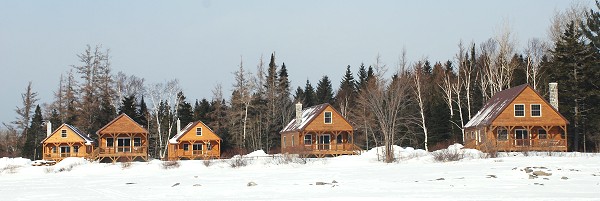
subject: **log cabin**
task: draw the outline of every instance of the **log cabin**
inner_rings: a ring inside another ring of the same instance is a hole
[[[112,162],[147,161],[148,159],[148,131],[125,114],[121,114],[96,132],[98,136],[98,148],[93,152],[93,157],[101,162]]]
[[[550,97],[552,104],[545,100],[540,94],[527,84],[518,86],[498,92],[486,102],[482,109],[464,126],[464,134],[465,148],[473,148],[481,150],[485,152],[504,151],[514,151],[518,152],[527,151],[567,151],[567,124],[569,123],[558,111],[558,96],[556,88],[556,83],[551,83],[550,88]]]
[[[350,155],[359,154],[362,150],[354,144],[353,133],[354,129],[347,119],[342,116],[337,110],[327,103],[307,108],[302,111],[302,104],[296,103],[296,118],[292,120],[280,131],[281,137],[281,153],[298,154],[303,157],[322,157],[329,156]]]
[[[43,160],[59,162],[65,158],[70,157],[82,157],[86,158],[93,152],[94,148],[94,142],[89,136],[73,126],[68,124],[63,124],[57,128],[54,132],[51,132],[51,122],[46,122],[47,130],[47,137],[41,141],[42,144]]]
[[[169,140],[168,153],[168,160],[178,160],[185,159],[190,160],[201,159],[220,158],[221,138],[209,127],[201,121],[191,122],[181,131],[180,121],[178,119],[177,124],[178,133]]]

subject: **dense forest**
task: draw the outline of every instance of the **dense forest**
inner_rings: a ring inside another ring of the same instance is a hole
[[[427,59],[409,62],[403,53],[397,66],[389,66],[381,62],[378,55],[372,64],[351,64],[346,67],[341,80],[332,80],[326,75],[322,75],[317,83],[306,82],[305,86],[291,86],[286,64],[273,53],[267,61],[259,57],[257,64],[249,68],[241,60],[235,71],[232,91],[223,91],[220,85],[213,87],[212,97],[196,99],[184,95],[177,79],[161,83],[147,84],[144,78],[112,71],[110,51],[99,45],[86,47],[74,60],[71,70],[62,74],[52,102],[40,103],[31,81],[21,95],[22,105],[17,106],[15,122],[5,123],[0,132],[0,157],[13,157],[20,156],[33,159],[41,159],[41,142],[46,136],[45,122],[50,122],[54,129],[63,123],[71,124],[95,138],[95,132],[119,114],[126,113],[150,132],[150,157],[162,158],[166,152],[168,139],[174,135],[177,119],[183,125],[200,119],[223,138],[222,148],[224,156],[261,149],[274,153],[279,151],[280,137],[279,132],[294,116],[294,103],[301,102],[304,108],[323,103],[330,103],[355,126],[355,143],[364,149],[386,145],[408,146],[429,150],[444,148],[450,144],[463,142],[463,127],[491,96],[505,89],[527,83],[547,98],[548,82],[558,82],[559,94],[559,110],[569,121],[569,151],[600,151],[600,14],[598,3],[595,9],[572,9],[556,13],[549,29],[549,39],[532,38],[519,50],[514,34],[507,26],[489,39],[480,43],[459,43],[454,57],[444,61],[431,61]],[[333,88],[332,82],[339,82],[339,87]]]

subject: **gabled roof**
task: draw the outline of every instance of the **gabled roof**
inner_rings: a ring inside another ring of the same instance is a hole
[[[99,135],[99,133],[107,128],[117,121],[122,118],[126,118],[140,128],[143,132],[148,133],[148,132],[144,127],[140,125],[135,121],[127,115],[124,113],[122,113],[122,114],[113,119],[112,121],[108,123],[103,127],[99,129],[99,130],[95,133]]]
[[[290,121],[280,132],[280,133],[292,131],[296,131],[303,130],[321,113],[329,106],[332,106],[328,103],[323,103],[325,104],[316,105],[302,110],[301,121],[298,125],[295,118]],[[339,114],[339,113],[335,108],[331,107],[335,112]],[[343,116],[342,118],[347,122],[349,122]]]
[[[185,133],[189,132],[192,128],[196,127],[196,125],[200,124],[205,125],[203,126],[207,128],[213,133],[215,132],[209,127],[201,121],[194,121],[196,122],[191,122],[178,133],[170,139],[169,138],[169,143],[172,144],[177,144],[179,139],[185,135]],[[221,139],[218,135],[214,134],[220,139]]]
[[[71,125],[67,124],[64,124],[60,126],[53,132],[52,131],[52,135],[48,136],[43,140],[40,142],[43,143],[53,135],[61,128],[64,126],[68,127],[71,130],[80,137],[84,140],[86,145],[92,145],[94,142],[88,135],[84,133],[77,128]]]
[[[472,127],[486,126],[491,124],[510,104],[514,100],[527,88],[531,88],[535,92],[546,104],[550,105],[538,92],[534,90],[527,84],[524,84],[511,88],[498,92],[490,98],[478,113],[473,116],[469,122],[464,126],[465,128]],[[555,108],[551,106],[552,109],[563,119],[568,123],[568,122]]]

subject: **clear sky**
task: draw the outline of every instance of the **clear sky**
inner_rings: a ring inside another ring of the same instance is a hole
[[[334,87],[338,86],[347,64],[355,74],[360,64],[372,65],[378,53],[387,66],[395,67],[404,46],[410,63],[426,57],[434,61],[454,60],[459,41],[480,43],[494,35],[507,20],[521,46],[534,37],[545,39],[554,12],[570,7],[571,1],[553,0],[521,1],[517,0],[487,1],[426,1],[357,1],[353,0],[253,1],[240,0],[198,1],[125,1],[119,0],[97,1],[82,0],[62,1],[16,1],[0,0],[0,122],[11,122],[16,116],[15,109],[28,82],[33,81],[33,89],[39,93],[40,102],[51,102],[53,91],[57,91],[60,75],[79,63],[76,54],[83,52],[86,45],[100,44],[111,50],[113,71],[145,78],[147,83],[163,82],[177,77],[189,101],[212,97],[211,91],[217,83],[222,84],[225,96],[229,96],[233,82],[233,72],[237,70],[242,55],[245,68],[254,71],[261,55],[267,63],[271,53],[275,52],[278,65],[285,61],[292,84],[292,90],[310,80],[314,87],[322,75],[328,75],[332,80]],[[592,6],[592,0],[583,2]]]

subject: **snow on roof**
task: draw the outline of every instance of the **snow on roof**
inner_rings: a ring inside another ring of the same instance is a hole
[[[83,139],[87,142],[84,143],[87,145],[91,145],[93,142],[93,140],[86,134],[81,131],[77,128],[71,125],[67,124],[64,125],[68,127],[72,130]]]
[[[283,128],[280,132],[286,132],[290,131],[301,130],[303,129],[326,108],[330,104],[327,103],[323,104],[317,105],[304,109],[302,112],[302,116],[301,120],[299,124],[296,123],[296,119],[292,119],[288,124],[288,125]]]
[[[479,110],[477,114],[464,126],[465,128],[472,127],[476,127],[481,126],[490,125],[493,120],[500,114],[504,111],[504,110],[524,89],[530,85],[524,84],[519,86],[518,86],[498,92],[494,96],[488,100],[481,110]]]
[[[170,139],[169,138],[169,143],[172,144],[177,144],[179,139],[186,133],[190,131],[196,125],[201,123],[202,124],[212,132],[214,133],[214,131],[209,127],[201,121],[194,121],[196,122],[191,122],[187,125],[179,132]]]
[[[85,142],[86,145],[93,145],[91,144],[95,142],[89,137],[89,136],[77,128],[71,125],[67,124],[62,124],[70,129],[76,134],[82,138]],[[47,136],[44,140],[41,141],[41,143],[43,143],[51,136]],[[53,133],[57,132],[58,129],[62,127],[62,125],[56,129]]]

